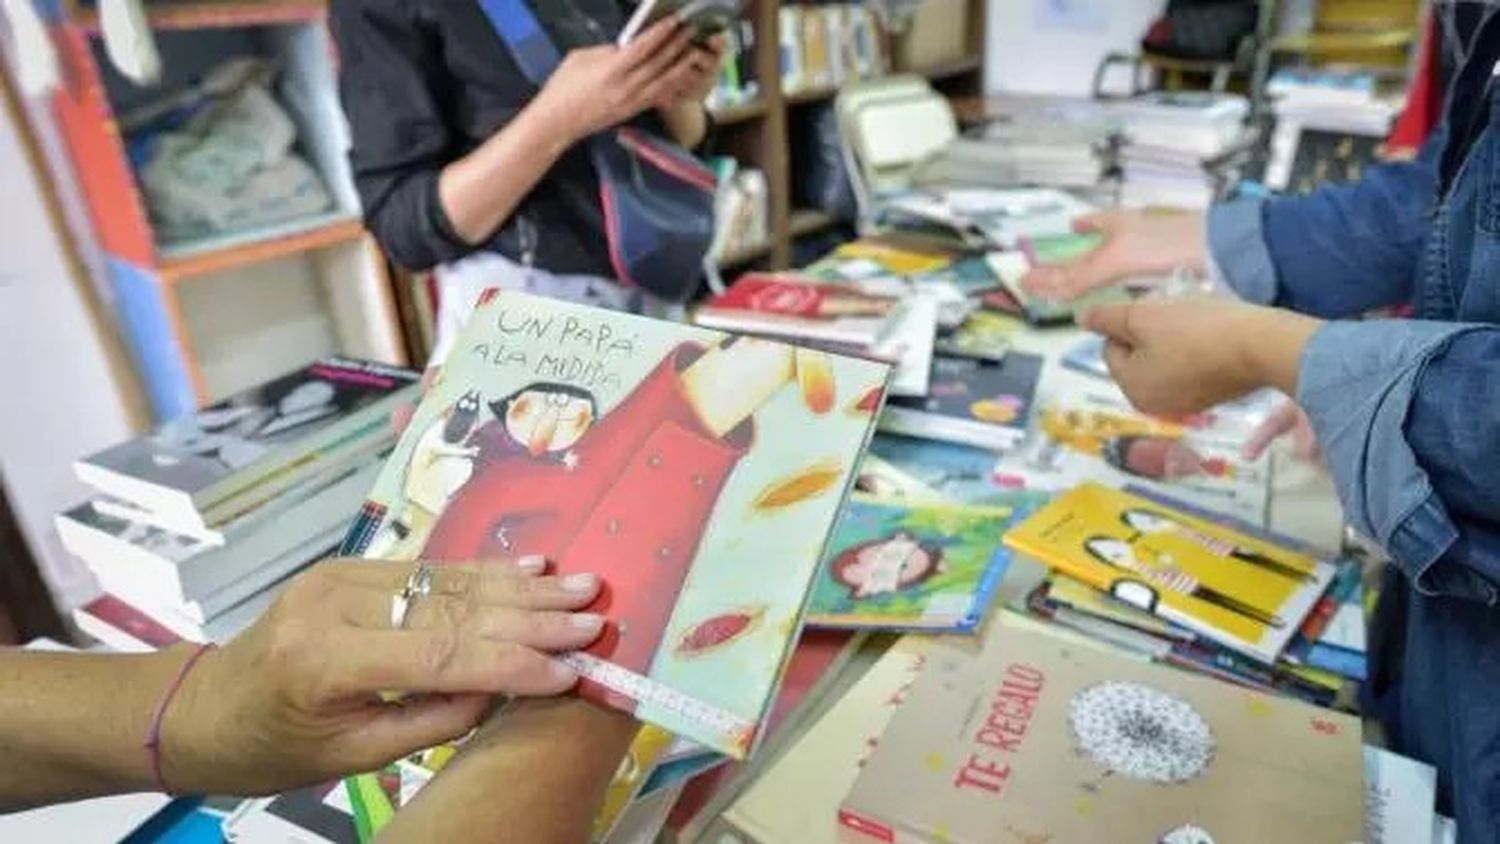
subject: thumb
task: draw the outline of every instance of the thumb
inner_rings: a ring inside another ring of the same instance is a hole
[[[491,705],[492,696],[481,694],[435,695],[411,699],[397,704],[379,704],[374,716],[361,727],[343,736],[340,744],[346,744],[351,763],[357,761],[357,770],[372,770],[394,759],[459,738],[476,726]]]
[[[1242,450],[1243,458],[1251,461],[1259,459],[1274,441],[1294,428],[1297,418],[1296,406],[1289,403],[1277,408],[1253,431]]]
[[[1116,343],[1128,346],[1135,346],[1135,340],[1131,328],[1131,313],[1135,303],[1131,302],[1122,304],[1100,305],[1090,308],[1079,317],[1078,323],[1088,331],[1099,334]]]

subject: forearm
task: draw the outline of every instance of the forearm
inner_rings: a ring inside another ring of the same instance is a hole
[[[691,150],[697,147],[706,139],[708,128],[708,119],[706,110],[702,103],[688,100],[678,100],[670,106],[659,108],[658,112],[665,123],[672,138],[681,146]]]
[[[637,724],[630,716],[574,698],[519,700],[508,705],[466,745],[464,751],[382,832],[381,843],[453,840],[497,840],[568,844],[587,841],[606,789],[634,735]]]
[[[438,185],[439,201],[454,233],[471,245],[481,244],[503,224],[565,151],[579,140],[564,116],[555,113],[537,99],[474,151],[443,168]]]
[[[0,752],[0,811],[33,805],[114,793],[154,790],[149,754],[143,746],[157,703],[191,653],[185,646],[149,655],[113,655],[38,653],[15,650],[0,652]]]

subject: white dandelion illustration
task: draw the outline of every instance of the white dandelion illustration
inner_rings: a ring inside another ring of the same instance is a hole
[[[1205,830],[1190,823],[1173,829],[1160,839],[1159,844],[1215,844],[1213,837]]]
[[[1069,721],[1080,750],[1096,763],[1110,771],[1135,779],[1166,784],[1183,782],[1201,775],[1210,763],[1216,746],[1212,731],[1200,714],[1181,698],[1137,683],[1106,682],[1090,686],[1077,693],[1070,702]]]

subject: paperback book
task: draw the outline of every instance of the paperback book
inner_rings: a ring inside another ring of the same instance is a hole
[[[1274,663],[1328,586],[1335,566],[1302,552],[1271,543],[1141,497],[1088,482],[1054,500],[1007,535],[1010,547],[1124,602],[1157,615],[1269,666]]]
[[[341,460],[347,465],[366,459],[389,441],[389,411],[415,397],[419,373],[412,370],[341,358],[327,358],[190,415],[167,422],[147,434],[80,460],[74,467],[80,480],[101,492],[153,513],[159,525],[184,535],[201,537],[222,523],[258,507],[306,480],[309,475]]]
[[[540,554],[558,574],[592,573],[604,580],[605,592],[592,608],[607,617],[606,631],[591,648],[562,658],[583,677],[579,692],[732,757],[743,758],[755,743],[828,539],[872,430],[891,369],[887,365],[493,289],[485,293],[347,537],[344,554],[382,559],[466,560]]]
[[[975,507],[912,504],[859,496],[846,507],[831,542],[808,611],[808,624],[815,626],[969,632],[980,623],[1011,556],[1000,540],[1008,526],[1027,510],[1025,504],[1014,507]]]
[[[837,344],[860,350],[869,350],[888,332],[901,304],[898,298],[867,293],[852,285],[823,282],[784,274],[749,274],[740,278],[725,292],[710,299],[693,313],[694,323],[709,328],[785,339]]]
[[[940,440],[1000,452],[1013,448],[1025,437],[1043,363],[1039,356],[1016,352],[995,363],[965,358],[938,356],[934,359],[928,395],[922,398],[892,397],[880,419],[881,430],[891,433]]]
[[[839,809],[840,825],[862,840],[988,844],[1039,840],[1191,843],[1263,841],[1345,844],[1359,840],[1363,829],[1359,719],[1127,658],[1075,646],[1053,637],[997,624],[990,627],[978,652],[941,642],[932,645],[925,665]]]

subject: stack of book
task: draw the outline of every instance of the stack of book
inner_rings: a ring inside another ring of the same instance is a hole
[[[887,63],[879,27],[873,12],[864,4],[833,3],[816,5],[784,4],[779,10],[780,60],[783,90],[790,95],[836,87],[850,80],[875,76],[884,72]]]
[[[1373,74],[1351,71],[1286,69],[1277,72],[1268,86],[1275,122],[1264,182],[1270,188],[1303,194],[1327,182],[1357,181],[1364,169],[1377,161],[1382,145],[1401,106],[1400,97],[1383,92]]]
[[[956,139],[938,155],[918,168],[913,178],[919,183],[931,185],[1034,186],[1066,188],[1091,188],[1099,184],[1113,167],[1118,137],[1118,122],[1098,104],[1038,101],[1015,105],[1006,117]]]
[[[753,103],[760,97],[761,89],[755,70],[755,47],[757,40],[755,29],[751,21],[742,19],[724,31],[727,48],[714,90],[708,96],[706,104],[710,110],[724,110]]]
[[[338,546],[394,437],[389,420],[392,409],[416,398],[418,372],[367,362],[331,357],[244,392],[190,416],[170,421],[145,435],[78,461],[77,476],[96,490],[99,496],[57,516],[56,524],[65,546],[91,569],[103,592],[73,613],[84,632],[117,649],[144,651],[180,640],[221,642],[248,626],[273,599],[285,579]]]
[[[875,228],[892,235],[951,249],[968,250],[1017,250],[1030,240],[1072,234],[1075,220],[1094,211],[1093,206],[1069,193],[1054,189],[990,188],[969,186],[916,190],[882,199],[874,214]]]
[[[1194,209],[1205,208],[1237,180],[1239,173],[1248,162],[1255,135],[1244,128],[1250,107],[1243,97],[1191,91],[1149,93],[1118,104],[1114,109],[1126,141],[1119,152],[1122,177],[1121,203],[1133,207],[1155,206]]]

